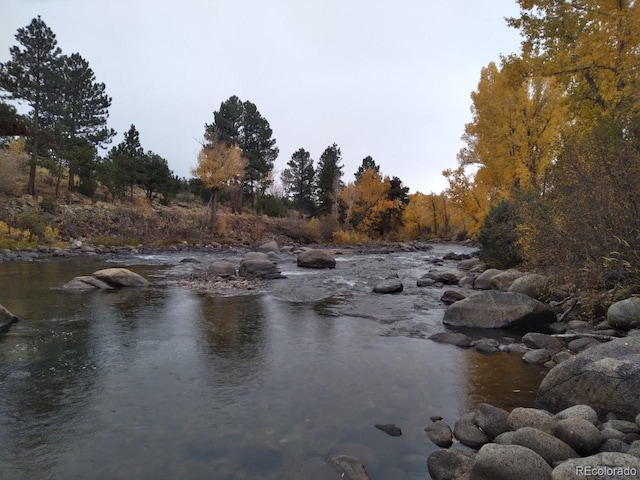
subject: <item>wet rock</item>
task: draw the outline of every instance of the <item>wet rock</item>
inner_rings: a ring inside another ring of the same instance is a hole
[[[528,351],[524,354],[523,359],[526,363],[534,365],[543,365],[551,359],[551,352],[545,349],[536,349]]]
[[[595,455],[583,458],[571,459],[557,466],[552,473],[552,480],[574,480],[582,478],[588,478],[613,480],[618,479],[633,478],[629,472],[634,468],[636,472],[640,471],[640,459],[632,455],[621,453],[599,453]],[[595,471],[608,468],[619,469],[621,475],[611,475],[604,471],[604,475],[590,476],[583,475],[579,476],[576,472],[580,470],[584,472],[587,466]]]
[[[374,288],[373,291],[375,293],[387,294],[398,293],[403,291],[403,285],[400,279],[388,279],[378,283]]]
[[[571,447],[561,440],[547,433],[532,427],[524,427],[515,431],[512,440],[512,444],[524,446],[532,450],[542,457],[549,465],[572,458],[580,457]]]
[[[454,436],[463,444],[471,448],[476,449],[489,442],[489,438],[474,422],[474,413],[472,412],[464,415],[454,424]]]
[[[561,339],[550,335],[532,332],[525,334],[522,338],[522,342],[527,346],[533,349],[545,349],[552,354],[555,354],[563,350],[566,346],[565,342]]]
[[[275,241],[270,241],[261,245],[256,248],[256,251],[268,254],[270,252],[272,252],[276,254],[276,255],[280,253],[280,249],[277,242]]]
[[[504,291],[504,292],[508,291],[513,282],[524,275],[522,272],[515,270],[508,270],[500,273],[492,277],[490,281],[491,287],[494,290]]]
[[[345,477],[334,467],[331,466],[325,458],[320,458],[316,457],[306,459],[300,464],[286,470],[283,474],[283,480],[298,480],[302,479],[309,480],[344,480]]]
[[[391,436],[397,437],[402,435],[402,431],[400,427],[399,427],[394,424],[375,424],[375,428],[384,432]]]
[[[550,434],[553,434],[554,421],[551,414],[545,411],[533,408],[517,407],[511,411],[507,419],[507,423],[510,429],[515,431],[524,427],[531,427],[536,428]]]
[[[590,422],[581,418],[567,418],[569,419],[559,420],[553,427],[553,435],[563,441],[574,449],[579,455],[588,455],[597,452],[603,440],[599,430]]]
[[[333,467],[337,471],[342,474],[342,477],[350,480],[370,480],[370,478],[366,471],[365,467],[357,458],[345,455],[334,455],[327,457],[327,463]]]
[[[443,256],[443,260],[450,260],[459,261],[469,259],[469,255],[465,254],[458,254],[454,252],[449,252]]]
[[[467,296],[459,290],[445,290],[440,300],[444,303],[448,305],[455,303],[456,301],[463,300]]]
[[[474,459],[475,455],[470,452],[461,450],[453,449],[455,450],[438,450],[430,454],[427,460],[427,466],[429,474],[433,480],[460,480],[468,478],[474,463]]]
[[[613,303],[607,310],[607,321],[611,327],[624,330],[628,330],[640,327],[640,297],[632,297],[624,300]]]
[[[505,410],[486,403],[479,403],[476,407],[473,413],[473,421],[488,437],[492,439],[497,437],[503,433],[509,430],[507,420],[509,413]]]
[[[492,286],[491,285],[491,279],[503,271],[496,269],[488,269],[483,272],[475,279],[474,284],[474,288],[481,290],[491,290]]]
[[[285,278],[276,264],[268,260],[245,260],[243,259],[238,270],[238,276],[249,279],[278,279]]]
[[[0,305],[0,334],[6,333],[10,328],[14,324],[19,321],[18,317],[14,315],[2,305]]]
[[[62,286],[63,289],[68,290],[83,290],[83,291],[99,289],[102,290],[109,290],[114,288],[114,287],[103,281],[93,276],[79,276],[74,278]]]
[[[576,405],[565,409],[559,412],[553,416],[553,419],[557,421],[572,418],[580,418],[586,420],[592,424],[597,425],[598,421],[598,417],[597,413],[594,409],[587,405]]]
[[[464,288],[472,289],[475,281],[476,276],[466,275],[459,279],[458,285],[459,287]]]
[[[434,280],[435,283],[439,282],[445,285],[457,285],[459,280],[462,276],[460,273],[448,271],[434,271],[426,274],[421,278],[426,278]]]
[[[578,354],[572,359],[558,365],[549,372],[542,381],[538,390],[536,403],[539,407],[554,411],[560,411],[573,405],[582,404],[590,405],[600,415],[611,411],[623,418],[634,418],[638,412],[638,398],[640,398],[640,337],[625,337],[594,346]]]
[[[436,445],[443,448],[447,448],[451,446],[453,442],[453,434],[451,429],[447,423],[442,420],[438,420],[424,429],[427,434],[430,440]]]
[[[149,285],[149,282],[143,276],[124,268],[109,268],[94,272],[92,276],[116,288],[125,287],[140,287]]]
[[[590,347],[600,343],[599,341],[591,337],[583,337],[571,341],[568,345],[569,350],[574,353],[579,353],[585,350]]]
[[[311,249],[300,252],[297,257],[297,264],[299,267],[310,268],[335,268],[336,264],[335,258],[331,254],[330,252],[323,250],[317,250]]]
[[[526,274],[514,280],[507,291],[521,293],[537,300],[541,300],[549,295],[548,279],[545,276],[537,274]]]
[[[469,270],[474,267],[482,263],[478,258],[473,258],[469,259],[463,260],[458,263],[458,268],[461,270]]]
[[[441,343],[446,343],[465,348],[472,347],[475,343],[471,338],[464,334],[460,333],[443,332],[439,332],[430,336],[429,339]]]
[[[209,273],[214,276],[217,276],[225,278],[237,276],[236,267],[233,263],[226,261],[215,261],[209,268]]]
[[[477,341],[475,345],[475,348],[477,352],[488,354],[496,353],[499,348],[499,344],[496,340],[483,338]]]
[[[434,279],[428,278],[421,278],[416,281],[418,287],[433,287],[436,283]]]
[[[445,313],[443,320],[445,324],[456,326],[486,328],[533,327],[541,327],[556,320],[555,313],[546,305],[523,294],[494,291],[482,291],[474,294],[450,306]]]
[[[570,352],[566,351],[562,351],[552,356],[552,360],[557,364],[559,364],[563,362],[573,358],[575,356]]]
[[[507,445],[489,444],[482,447],[478,453],[470,475],[470,480],[542,480],[551,478],[551,468],[540,455],[525,447],[518,445]]]

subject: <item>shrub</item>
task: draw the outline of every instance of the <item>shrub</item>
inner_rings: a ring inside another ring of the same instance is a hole
[[[368,238],[364,234],[354,231],[348,231],[338,230],[333,233],[333,242],[337,244],[348,245],[358,244],[367,242]]]
[[[36,208],[31,208],[21,213],[17,218],[16,225],[21,229],[25,231],[29,231],[31,234],[40,239],[45,239],[45,232],[48,225],[48,219]]]
[[[518,243],[519,237],[517,231],[518,219],[515,207],[512,202],[506,201],[502,201],[489,211],[485,218],[484,223],[478,234],[478,240],[481,245],[479,252],[480,259],[493,268],[505,269],[519,265],[522,261],[522,255]]]
[[[51,198],[47,197],[44,197],[40,203],[40,207],[42,211],[46,213],[53,214],[57,212],[58,208],[58,206],[55,200]]]

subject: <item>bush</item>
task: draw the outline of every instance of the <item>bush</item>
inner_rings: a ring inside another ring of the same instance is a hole
[[[44,197],[40,203],[40,207],[42,211],[46,213],[53,214],[57,212],[58,208],[58,206],[54,199],[48,197]]]
[[[364,234],[354,231],[348,231],[338,230],[333,233],[333,242],[337,244],[346,245],[350,245],[364,243],[368,241],[368,238]]]
[[[39,209],[31,208],[21,213],[17,218],[16,224],[21,230],[28,231],[33,235],[40,239],[44,239],[46,235],[46,230],[48,226],[48,219],[41,213]]]
[[[514,203],[507,201],[502,201],[489,211],[485,218],[484,223],[478,234],[478,240],[481,245],[479,252],[480,259],[493,268],[506,269],[519,265],[522,261],[522,256],[520,248],[518,244],[519,237],[517,231],[518,223],[518,218]]]

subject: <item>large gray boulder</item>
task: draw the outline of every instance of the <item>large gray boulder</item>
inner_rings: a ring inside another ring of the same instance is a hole
[[[576,480],[580,479],[601,480],[627,480],[633,478],[640,472],[640,458],[628,454],[607,452],[587,457],[572,459],[562,463],[553,470],[551,480]],[[598,473],[594,475],[578,475],[578,471],[585,472],[587,466],[595,472],[601,471],[602,475]],[[633,471],[637,472],[634,474],[630,473]]]
[[[474,423],[485,433],[492,439],[509,430],[507,420],[509,413],[505,410],[486,403],[479,403],[474,410]]]
[[[533,332],[525,334],[522,338],[522,342],[528,347],[534,349],[547,349],[552,355],[561,351],[566,348],[566,343],[560,338],[545,334]]]
[[[62,286],[63,289],[68,290],[86,291],[99,289],[100,290],[109,290],[114,288],[113,286],[93,276],[79,276],[74,278]]]
[[[553,429],[553,435],[570,446],[580,455],[588,455],[597,452],[603,441],[602,435],[597,427],[587,420],[580,418],[568,418],[556,422]]]
[[[19,321],[18,317],[14,315],[2,305],[0,305],[0,334],[6,333],[13,324]]]
[[[297,264],[299,267],[310,268],[335,268],[336,264],[335,258],[331,254],[330,252],[323,250],[317,250],[311,249],[300,252],[297,257]]]
[[[474,459],[475,455],[470,452],[456,449],[454,450],[438,450],[430,454],[427,460],[427,466],[429,474],[433,480],[458,480],[467,479],[470,473],[474,463]]]
[[[526,427],[532,427],[550,434],[552,434],[555,422],[549,412],[533,408],[521,407],[517,407],[511,411],[507,419],[507,423],[510,429],[516,431],[521,428]]]
[[[517,270],[510,269],[493,276],[490,281],[491,287],[492,289],[502,291],[508,291],[513,282],[524,275],[523,273]]]
[[[611,412],[622,418],[634,419],[638,412],[638,400],[640,396],[640,337],[625,337],[592,347],[551,369],[542,381],[537,394],[536,405],[556,413],[573,405],[583,404],[590,405],[600,416]]]
[[[251,279],[275,279],[286,278],[281,272],[277,265],[269,260],[254,260],[250,259],[242,261],[238,270],[238,275],[244,278]]]
[[[481,290],[489,290],[492,288],[491,281],[493,277],[503,272],[502,270],[494,269],[487,269],[480,274],[474,281],[474,288]]]
[[[267,254],[270,252],[272,252],[276,254],[280,254],[280,249],[277,242],[275,241],[270,241],[261,245],[256,248],[256,251],[259,252]]]
[[[633,297],[613,303],[608,309],[607,314],[607,321],[612,327],[621,329],[628,330],[640,327],[640,297]]]
[[[390,279],[384,280],[375,285],[373,292],[376,293],[389,294],[394,293],[398,293],[403,291],[403,285],[400,279],[396,278],[394,279]]]
[[[518,445],[487,444],[481,448],[476,457],[476,461],[472,468],[469,480],[543,480],[551,478],[552,469],[542,457],[528,448]]]
[[[228,261],[217,261],[212,263],[208,270],[211,275],[225,278],[237,276],[236,267],[234,264]]]
[[[435,444],[440,447],[447,448],[451,446],[453,442],[453,434],[451,429],[447,423],[442,420],[438,420],[424,429],[428,436],[431,441]]]
[[[504,328],[517,327],[538,328],[556,321],[556,316],[553,310],[547,305],[523,294],[497,291],[482,291],[472,295],[451,305],[444,314],[443,322],[448,325],[464,327],[491,328]]]
[[[594,425],[597,425],[598,421],[598,417],[597,413],[594,409],[587,405],[575,405],[557,413],[553,416],[554,420],[562,420],[570,418],[581,418],[588,421]]]
[[[572,458],[578,458],[579,456],[573,448],[561,440],[547,433],[532,427],[524,427],[517,430],[511,438],[512,444],[526,447],[532,450],[541,456],[549,465]]]
[[[474,413],[470,412],[462,416],[454,425],[454,436],[463,444],[474,449],[478,449],[483,445],[489,442],[489,438],[474,422]]]
[[[109,268],[94,272],[92,276],[116,288],[127,287],[140,287],[149,285],[149,281],[140,275],[125,268]]]
[[[521,293],[537,300],[540,300],[548,296],[549,292],[548,278],[539,274],[527,274],[516,279],[511,285],[508,290],[510,292]]]

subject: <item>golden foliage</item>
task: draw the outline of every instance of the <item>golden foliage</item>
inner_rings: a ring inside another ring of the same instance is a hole
[[[341,245],[351,245],[365,243],[369,240],[367,236],[359,232],[351,231],[338,230],[333,233],[333,243]]]
[[[449,237],[451,233],[451,223],[453,211],[454,210],[448,197],[444,194],[425,194],[418,192],[409,196],[409,202],[403,212],[403,220],[406,232],[412,238],[437,237]]]
[[[244,176],[247,164],[247,160],[243,158],[241,149],[236,145],[227,145],[225,142],[217,141],[212,144],[202,149],[198,155],[198,164],[196,168],[192,170],[192,174],[196,175],[208,189],[220,189],[240,183]]]

